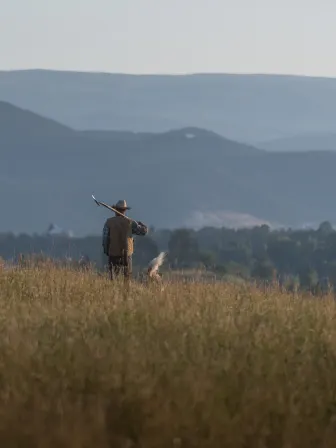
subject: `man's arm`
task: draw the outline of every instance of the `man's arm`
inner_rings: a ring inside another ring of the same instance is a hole
[[[108,255],[109,253],[110,235],[110,230],[106,222],[103,229],[102,242],[103,250],[105,255]]]
[[[141,222],[132,221],[132,234],[143,236],[147,234],[148,233],[148,229],[146,225],[145,225]]]

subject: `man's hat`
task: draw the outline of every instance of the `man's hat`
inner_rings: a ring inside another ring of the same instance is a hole
[[[119,210],[129,210],[132,208],[127,206],[126,200],[118,200],[118,202],[114,205],[112,207]]]

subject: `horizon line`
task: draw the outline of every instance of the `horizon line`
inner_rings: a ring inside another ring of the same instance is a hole
[[[139,72],[107,71],[83,69],[68,69],[46,68],[41,68],[38,67],[34,68],[24,68],[4,69],[0,68],[0,73],[29,72],[53,72],[58,73],[81,74],[109,75],[114,76],[147,77],[151,76],[160,77],[171,77],[206,76],[225,76],[272,77],[302,78],[325,79],[336,79],[336,75],[314,75],[295,73],[260,72],[232,72],[228,71],[226,72],[222,71],[194,72]]]

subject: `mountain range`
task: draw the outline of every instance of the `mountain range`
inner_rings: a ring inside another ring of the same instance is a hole
[[[299,76],[218,74],[168,75],[134,75],[52,71],[48,70],[25,70],[21,71],[0,71],[0,99],[58,121],[77,130],[112,130],[142,132],[160,132],[189,127],[204,128],[240,142],[247,142],[258,146],[258,142],[290,137],[310,133],[336,133],[336,80],[329,78],[318,78]]]
[[[336,185],[336,153],[325,151],[305,153],[272,153],[225,138],[211,131],[194,127],[181,128],[162,133],[85,130],[78,131],[48,118],[5,102],[0,102],[0,196],[1,210],[0,231],[27,232],[43,232],[48,222],[53,222],[64,228],[70,228],[78,235],[100,232],[104,221],[109,214],[107,210],[96,207],[91,198],[93,192],[98,199],[111,203],[125,197],[132,207],[131,216],[156,227],[173,227],[187,224],[192,226],[225,224],[225,220],[242,217],[245,223],[267,222],[274,225],[299,226],[309,222],[336,221],[336,210],[332,207]]]
[[[320,132],[322,133],[317,132],[315,133],[307,133],[299,135],[295,135],[290,137],[274,139],[268,141],[260,142],[257,146],[269,151],[305,152],[310,151],[336,151],[336,132]]]

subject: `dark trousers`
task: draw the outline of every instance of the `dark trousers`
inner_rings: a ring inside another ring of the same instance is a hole
[[[127,280],[131,278],[132,274],[132,258],[131,256],[125,257],[113,256],[109,256],[108,261],[108,263],[110,275],[111,280],[113,280],[120,275],[123,275],[124,279]]]

